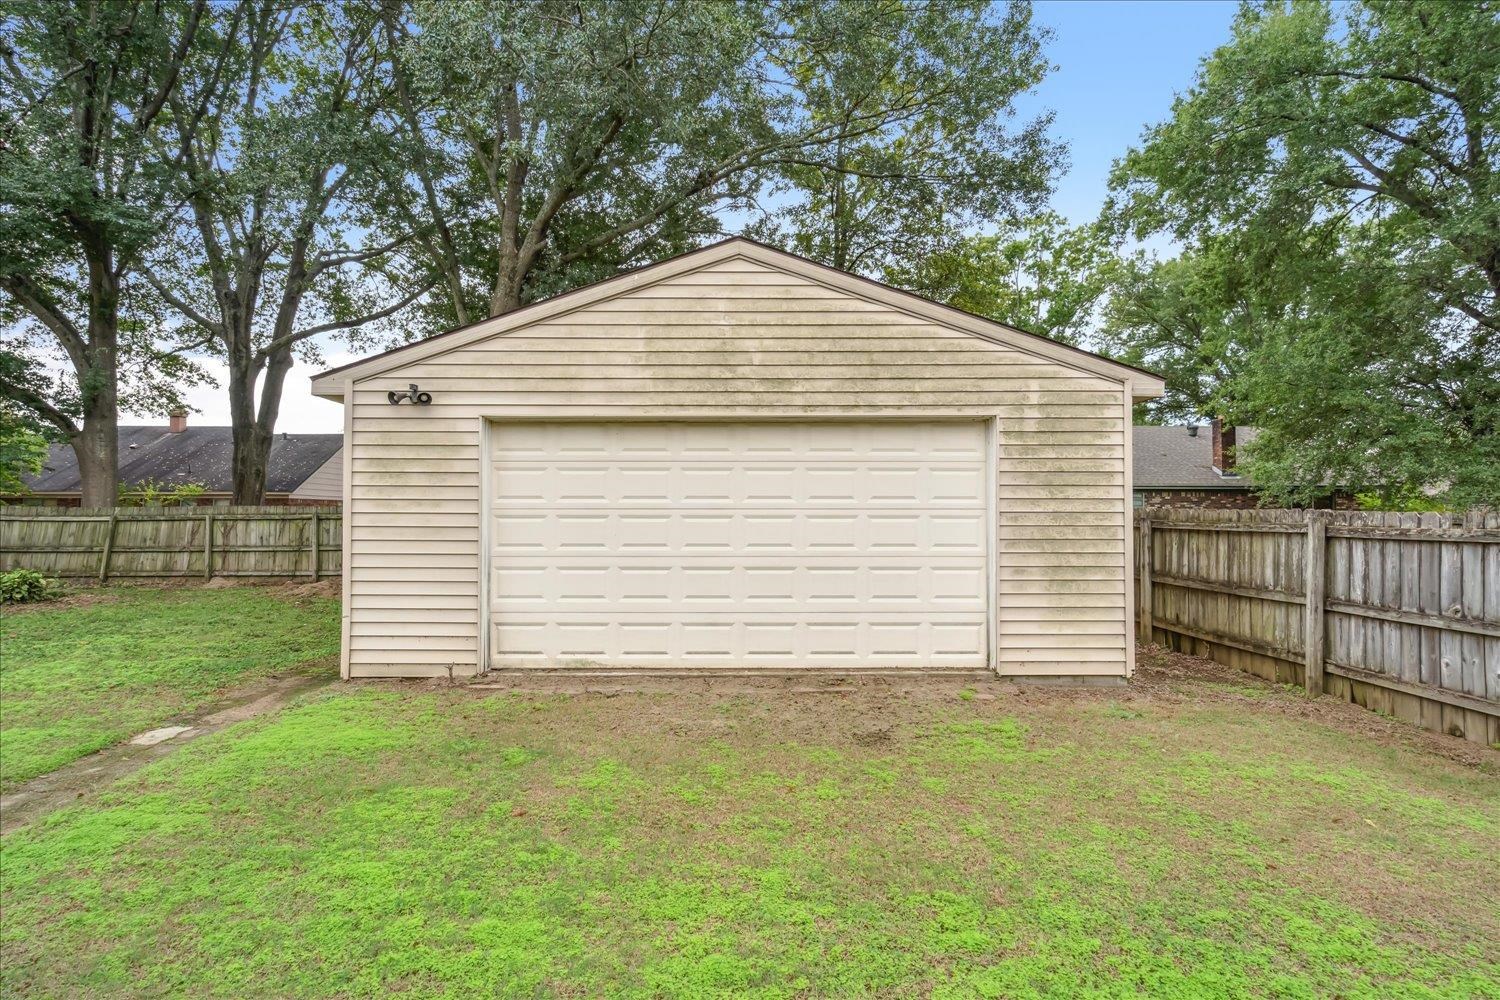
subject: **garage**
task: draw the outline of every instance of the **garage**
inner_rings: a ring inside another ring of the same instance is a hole
[[[612,422],[495,423],[490,429],[492,518],[489,575],[492,666],[837,667],[985,667],[987,663],[988,548],[986,424],[979,422],[887,422]]]
[[[459,677],[495,671],[994,671],[1003,676],[1117,683],[1133,670],[1130,439],[1131,405],[1162,393],[1158,376],[743,239],[732,239],[317,375],[313,393],[344,404],[344,677]]]

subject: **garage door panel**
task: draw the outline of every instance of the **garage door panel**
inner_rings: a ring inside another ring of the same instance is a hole
[[[491,598],[495,611],[544,611],[551,607],[587,608],[607,616],[612,609],[668,614],[678,607],[720,610],[749,609],[793,614],[807,610],[852,612],[864,607],[886,610],[895,607],[916,611],[966,611],[982,616],[986,607],[984,562],[951,560],[935,565],[917,565],[889,558],[854,565],[788,566],[784,560],[762,557],[727,563],[707,562],[643,567],[572,560],[524,563],[502,561],[494,575]]]
[[[973,435],[975,424],[967,422],[859,421],[830,420],[811,422],[777,421],[753,422],[666,422],[626,421],[607,423],[562,421],[543,424],[498,424],[491,453],[498,459],[546,460],[565,459],[688,459],[700,461],[778,458],[792,459],[937,458],[984,459],[983,437]]]
[[[703,508],[737,508],[741,507],[859,509],[867,507],[969,507],[983,504],[983,461],[936,464],[892,470],[872,470],[864,464],[786,463],[745,462],[708,465],[696,469],[673,466],[639,468],[622,461],[605,464],[523,463],[499,461],[494,464],[492,494],[497,502],[516,508],[596,507],[602,504],[624,508],[672,509],[684,502]]]
[[[687,615],[676,621],[606,621],[593,616],[550,615],[545,617],[504,617],[497,619],[493,661],[500,666],[533,666],[541,661],[560,666],[630,665],[643,666],[831,666],[855,668],[865,666],[913,666],[974,667],[975,658],[984,656],[984,624],[971,621],[915,620],[906,615],[860,621],[811,619],[793,622],[782,619],[737,620]]]
[[[780,666],[985,666],[989,524],[983,425],[971,422],[777,423],[497,424],[492,430],[491,655],[494,665]]]
[[[818,513],[802,511],[694,510],[641,512],[604,510],[548,512],[499,508],[492,518],[492,545],[497,560],[528,555],[606,553],[627,562],[653,558],[699,555],[781,555],[797,558],[833,555],[867,555],[915,552],[984,558],[989,542],[984,511],[933,512],[915,508],[901,511]]]

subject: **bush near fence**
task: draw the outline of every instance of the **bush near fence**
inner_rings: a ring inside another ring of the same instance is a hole
[[[1270,680],[1299,684],[1432,729],[1484,743],[1500,743],[1500,512],[1461,515],[1287,510],[1220,511],[1147,509],[1135,515],[1138,637],[1239,667]]]
[[[23,567],[66,578],[181,577],[329,577],[341,573],[342,517],[341,508],[270,506],[73,508],[0,507],[0,570]]]

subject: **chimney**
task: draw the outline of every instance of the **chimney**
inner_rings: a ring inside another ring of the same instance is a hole
[[[1189,437],[1196,437],[1198,433],[1198,426],[1195,424],[1189,424],[1186,428]]]
[[[169,416],[169,432],[174,433],[179,433],[187,430],[187,412],[182,409],[172,410]]]
[[[1225,426],[1222,418],[1216,417],[1211,421],[1212,437],[1212,462],[1214,467],[1222,475],[1234,474],[1235,462],[1236,434],[1234,426]]]

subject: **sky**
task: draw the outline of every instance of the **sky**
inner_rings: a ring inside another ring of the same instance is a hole
[[[1054,37],[1047,51],[1057,69],[1017,107],[1026,120],[1046,107],[1055,111],[1054,134],[1071,146],[1071,167],[1058,183],[1052,207],[1076,225],[1095,219],[1105,199],[1111,163],[1137,141],[1143,129],[1168,117],[1174,96],[1190,86],[1200,60],[1227,40],[1237,4],[1226,0],[1114,0],[1039,0],[1035,6],[1036,21],[1053,29]],[[314,367],[300,363],[288,374],[277,430],[296,433],[341,432],[343,418],[341,405],[311,396],[309,380],[317,371],[347,363],[357,358],[329,344],[323,361]],[[225,391],[205,387],[187,394],[194,425],[229,425]],[[161,418],[127,414],[122,422],[156,424]],[[225,368],[207,367],[222,382]]]

